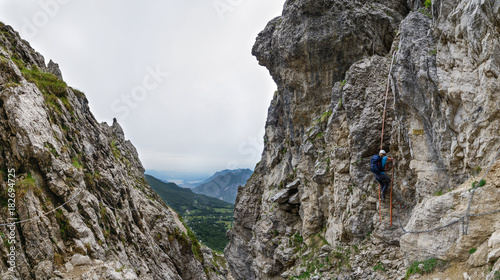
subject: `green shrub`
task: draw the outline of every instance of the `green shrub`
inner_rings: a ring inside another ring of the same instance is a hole
[[[296,233],[293,238],[294,243],[297,244],[302,244],[303,242],[303,238],[300,234]]]
[[[443,266],[446,262],[432,258],[424,261],[423,262],[417,261],[413,263],[412,264],[408,269],[405,276],[405,279],[409,279],[410,276],[418,273],[419,274],[423,275],[424,274],[432,273],[435,269],[435,268],[439,266]],[[418,267],[422,264],[423,264],[422,268]]]
[[[64,239],[64,241],[68,240],[68,227],[69,223],[65,217],[64,216],[62,209],[58,209],[55,213],[56,219],[59,224],[60,228],[60,235],[63,241]]]
[[[385,269],[381,263],[379,261],[374,267],[374,269],[373,267],[374,271],[380,270],[381,271],[385,271]]]
[[[473,188],[477,188],[483,187],[486,183],[486,179],[485,181],[484,179],[480,181],[478,185],[478,183],[476,180],[472,185]],[[477,187],[476,186],[477,184]]]
[[[73,157],[72,159],[72,163],[74,167],[78,169],[82,169],[82,166],[78,158],[77,157]]]
[[[432,5],[432,1],[430,0],[426,0],[424,3],[424,7],[419,10],[420,12],[430,18],[433,18],[431,9]]]
[[[469,250],[469,254],[474,254],[477,250],[477,248],[472,248]]]

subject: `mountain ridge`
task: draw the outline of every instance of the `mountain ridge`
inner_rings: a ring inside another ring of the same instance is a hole
[[[202,247],[181,221],[179,216],[148,186],[144,178],[144,169],[134,146],[126,139],[122,128],[114,118],[112,125],[97,122],[90,110],[84,93],[70,87],[61,79],[62,75],[54,62],[46,67],[44,57],[37,52],[11,27],[2,23],[0,27],[0,124],[1,135],[0,142],[1,194],[4,199],[9,194],[15,193],[15,203],[10,210],[2,203],[0,210],[0,219],[7,222],[9,217],[23,221],[17,226],[9,228],[1,225],[1,238],[15,253],[15,263],[0,262],[0,279],[66,279],[70,278],[101,279],[224,279],[224,271],[212,263],[214,257],[208,248]],[[3,260],[12,259],[5,245],[0,253]],[[16,181],[12,182],[14,170]]]
[[[216,173],[194,188],[193,187],[193,191],[197,193],[201,193],[209,196],[216,197],[223,200],[234,204],[238,190],[238,187],[245,185],[246,183],[253,173],[253,171],[249,169],[242,169],[232,170],[226,169]]]
[[[186,223],[194,232],[197,238],[212,249],[219,252],[223,251],[228,242],[226,232],[232,223],[233,217],[233,211],[234,205],[219,199],[201,194],[197,194],[187,188],[182,188],[173,183],[165,183],[155,177],[145,174],[146,180],[151,187],[164,201],[181,215]]]

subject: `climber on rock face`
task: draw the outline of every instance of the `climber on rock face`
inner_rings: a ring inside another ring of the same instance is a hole
[[[386,167],[387,162],[393,160],[392,158],[387,156],[385,150],[381,150],[378,155],[374,155],[371,160],[370,163],[371,167],[371,171],[375,174],[375,177],[378,183],[380,184],[381,188],[381,195],[382,199],[385,199],[385,196],[390,184],[391,180],[385,173]]]

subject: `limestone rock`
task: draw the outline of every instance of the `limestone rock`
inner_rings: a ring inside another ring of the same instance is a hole
[[[74,268],[73,264],[69,261],[64,265],[67,273],[68,272],[69,272],[73,270]]]
[[[495,280],[495,278],[498,278],[500,271],[500,262],[497,261],[494,265],[492,269],[491,268],[491,272],[487,275],[486,280]]]
[[[491,248],[496,248],[500,247],[500,230],[496,230],[491,236],[488,241],[488,247]]]
[[[238,279],[265,279],[281,275],[293,265],[284,254],[290,242],[275,244],[269,236],[276,232],[285,234],[284,238],[293,241],[295,235],[307,239],[326,229],[322,236],[330,243],[351,238],[364,238],[373,228],[372,218],[376,212],[376,205],[362,203],[371,195],[375,195],[371,176],[367,176],[362,160],[378,150],[379,128],[381,121],[377,115],[383,104],[380,94],[385,91],[384,83],[388,74],[391,59],[384,57],[390,51],[400,22],[409,11],[404,1],[380,1],[370,4],[360,1],[328,1],[318,2],[301,0],[285,4],[282,16],[272,20],[259,35],[252,51],[262,65],[267,67],[278,86],[278,92],[271,103],[266,124],[266,142],[263,158],[255,170],[254,176],[245,187],[240,188],[236,202],[234,227],[229,234],[230,242],[225,252],[234,276]],[[286,188],[281,190],[275,186],[285,186],[296,181],[297,195]],[[355,220],[349,217],[349,208]],[[339,82],[345,79],[344,86]]]
[[[478,249],[477,247],[477,251],[472,254],[469,258],[467,262],[467,263],[473,267],[478,267],[483,266],[488,263],[487,262],[488,247],[487,243],[483,243]]]
[[[84,256],[80,254],[74,254],[71,259],[71,264],[72,262],[73,266],[81,266],[93,264],[88,256]]]
[[[63,80],[62,73],[60,69],[58,64],[53,62],[54,61],[50,60],[47,66],[47,71],[53,74],[61,80]]]
[[[62,80],[57,64],[51,61],[46,68],[43,56],[38,53],[9,26],[0,23],[0,137],[1,193],[6,195],[8,187],[8,175],[15,172],[16,186],[16,214],[23,222],[15,227],[16,239],[16,269],[10,273],[6,262],[0,262],[0,278],[8,280],[11,274],[15,279],[31,280],[38,279],[207,279],[202,254],[195,255],[196,241],[185,237],[187,233],[177,213],[165,205],[161,199],[147,184],[144,178],[144,170],[136,149],[125,137],[124,131],[115,119],[112,125],[97,122],[91,112],[85,95],[73,90],[60,80],[56,82],[57,86],[46,86],[47,81],[40,81],[38,72],[51,73]],[[10,217],[7,211],[0,211],[0,219],[3,223]],[[8,251],[2,249],[0,256],[6,261]],[[212,274],[220,274],[219,267],[213,267]],[[2,229],[2,237],[7,232]]]
[[[488,262],[493,262],[497,260],[500,256],[500,248],[497,248],[492,250],[488,253],[487,258],[487,262],[490,263]]]
[[[492,160],[500,147],[499,53],[500,48],[499,1],[434,0],[428,8],[423,1],[316,1],[299,0],[285,2],[282,15],[272,20],[258,36],[252,52],[269,71],[278,88],[269,108],[263,154],[252,179],[239,190],[236,202],[234,226],[228,234],[230,241],[225,253],[236,279],[276,279],[309,273],[312,279],[317,272],[303,270],[314,259],[331,261],[334,255],[341,266],[344,246],[364,244],[368,249],[349,249],[350,267],[338,269],[323,267],[325,274],[340,279],[402,279],[411,262],[433,258],[462,263],[468,260],[471,266],[483,267],[488,257],[493,261],[497,258],[496,248],[485,247],[489,240],[496,245],[496,232],[500,227],[500,213],[469,217],[467,236],[462,233],[462,219],[472,193],[467,190]],[[380,150],[381,146],[396,159],[395,176],[392,192],[393,210],[388,201],[378,201],[378,186],[369,170],[370,157]],[[499,200],[500,167],[497,163],[486,178],[487,184],[475,192],[470,214],[479,214],[497,210]],[[445,225],[451,222],[451,226],[427,233],[404,233],[403,228],[407,231],[423,231]],[[330,254],[317,250],[328,242],[335,251]],[[298,179],[297,194],[284,187]],[[387,115],[382,139],[381,134],[384,107]],[[384,99],[388,79],[390,83],[387,104]],[[467,272],[470,277],[480,277],[472,270]],[[475,254],[469,255],[470,248],[479,248]]]
[[[44,262],[40,262],[35,269],[35,279],[40,280],[50,279],[53,273],[53,263],[50,261],[42,261]]]

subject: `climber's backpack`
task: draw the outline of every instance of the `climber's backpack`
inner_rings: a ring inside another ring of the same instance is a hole
[[[371,172],[378,175],[385,171],[384,170],[382,164],[382,157],[379,155],[374,155],[371,159],[370,164],[371,168]]]

